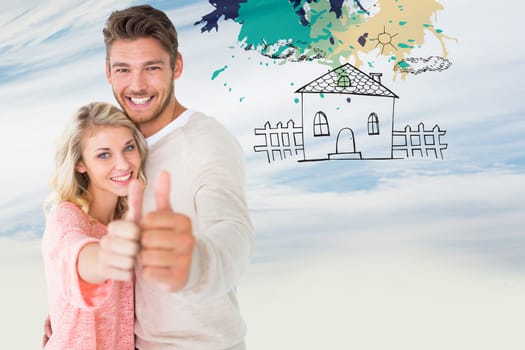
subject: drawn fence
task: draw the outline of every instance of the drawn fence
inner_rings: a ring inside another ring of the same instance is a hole
[[[432,130],[425,130],[423,122],[420,122],[417,130],[411,130],[411,128],[408,124],[403,131],[393,131],[393,144],[392,149],[393,153],[393,157],[407,158],[419,156],[422,157],[428,157],[432,155],[436,158],[440,157],[443,160],[443,151],[448,148],[448,144],[442,142],[442,137],[446,134],[446,130],[441,130],[439,126],[435,125]]]
[[[296,127],[293,120],[290,119],[284,127],[281,121],[277,123],[275,128],[271,127],[270,122],[266,122],[263,128],[255,128],[255,135],[260,136],[264,136],[265,139],[264,144],[254,146],[254,152],[266,152],[268,162],[270,163],[276,160],[281,160],[297,155],[304,150],[303,141],[302,127]]]

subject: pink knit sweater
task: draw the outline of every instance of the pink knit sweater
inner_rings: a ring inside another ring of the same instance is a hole
[[[47,218],[46,227],[42,242],[42,247],[48,294],[49,313],[53,333],[44,349],[49,350],[61,349],[88,350],[101,349],[124,350],[134,349],[134,331],[133,282],[106,281],[100,284],[90,284],[81,280],[77,272],[77,258],[82,247],[88,243],[98,241],[106,232],[106,226],[89,220],[88,216],[72,203],[64,202],[52,209]]]

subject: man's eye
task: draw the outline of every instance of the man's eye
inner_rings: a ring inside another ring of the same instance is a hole
[[[124,73],[128,72],[128,69],[124,68],[119,68],[114,71],[117,73]]]
[[[103,152],[105,153],[102,153],[96,156],[101,159],[106,159],[110,157],[108,156],[110,156],[108,152]]]
[[[156,66],[150,66],[152,67],[148,67],[147,70],[149,71],[153,71],[160,70],[160,67]]]

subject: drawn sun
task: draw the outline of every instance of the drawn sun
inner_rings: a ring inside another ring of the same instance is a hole
[[[377,42],[376,46],[377,48],[380,44],[381,46],[381,54],[383,54],[384,50],[387,45],[391,46],[393,49],[397,50],[397,49],[392,43],[392,39],[400,33],[397,33],[393,34],[386,32],[386,28],[384,26],[383,31],[383,32],[379,33],[375,39]]]

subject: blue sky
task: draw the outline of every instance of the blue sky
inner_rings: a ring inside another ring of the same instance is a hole
[[[235,22],[222,22],[219,32],[202,33],[193,23],[213,8],[205,1],[149,1],[166,11],[178,27],[185,66],[183,76],[176,83],[176,93],[184,105],[216,116],[240,141],[246,154],[248,199],[256,229],[254,264],[244,283],[244,303],[253,343],[267,344],[257,326],[268,327],[267,320],[256,315],[262,311],[249,302],[258,300],[259,290],[277,294],[263,300],[270,311],[287,304],[287,296],[302,292],[291,286],[279,288],[288,278],[304,288],[309,276],[332,278],[328,283],[349,293],[362,287],[364,295],[376,287],[408,296],[391,302],[410,305],[409,290],[418,290],[420,281],[445,304],[468,300],[468,290],[487,291],[478,298],[479,304],[498,303],[502,298],[516,295],[515,302],[503,311],[487,310],[494,317],[524,322],[513,310],[525,310],[525,305],[518,297],[525,270],[525,200],[525,103],[525,47],[512,38],[525,6],[516,4],[511,12],[503,2],[474,9],[470,1],[442,1],[445,9],[436,19],[460,40],[449,44],[451,68],[441,73],[429,72],[412,79],[392,81],[385,73],[384,84],[401,97],[396,103],[396,124],[401,128],[407,124],[439,125],[447,131],[445,140],[448,144],[444,160],[420,159],[385,161],[341,161],[302,163],[293,158],[268,164],[265,155],[252,150],[260,141],[253,132],[265,123],[300,119],[294,90],[327,72],[327,67],[313,62],[277,65],[256,54],[236,47],[239,28]],[[0,4],[0,103],[2,172],[0,186],[0,237],[2,248],[0,266],[15,266],[1,271],[9,286],[2,300],[22,292],[15,285],[21,281],[44,294],[38,245],[45,221],[40,207],[45,197],[53,163],[54,143],[66,120],[79,106],[95,100],[115,102],[104,75],[104,51],[101,29],[111,10],[139,3],[135,1],[10,1]],[[481,325],[470,319],[473,333],[476,329],[515,341],[507,349],[520,349],[524,344],[510,326]],[[39,313],[31,323],[32,345],[39,340],[40,316],[45,313],[45,299],[35,298],[34,307]],[[315,301],[345,296],[328,292],[314,285]],[[438,281],[445,276],[462,288],[454,291]],[[344,304],[352,313],[366,319],[358,305]],[[406,344],[405,349],[425,349],[400,338],[394,344]],[[294,320],[304,330],[309,326],[283,312],[283,320]],[[348,289],[338,279],[348,278],[359,283]],[[469,345],[465,338],[450,331],[459,344]],[[227,64],[228,68],[212,81],[212,74]],[[400,280],[385,285],[388,272]],[[320,301],[313,307],[329,318]],[[319,327],[319,334],[330,335],[329,328]],[[479,339],[478,349],[493,343]],[[4,330],[10,321],[4,317],[0,326]],[[460,312],[472,313],[466,302]],[[292,340],[280,338],[282,344],[293,344]],[[310,302],[304,293],[299,302]],[[303,309],[299,303],[290,313]],[[425,274],[437,278],[429,282]],[[35,276],[31,281],[20,276]]]

